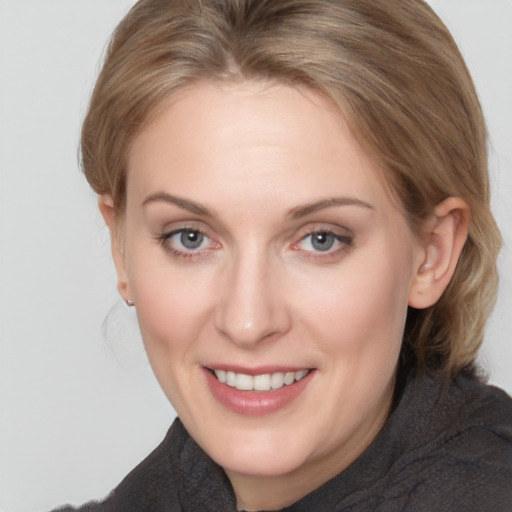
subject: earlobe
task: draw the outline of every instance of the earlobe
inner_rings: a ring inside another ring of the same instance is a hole
[[[107,194],[99,196],[98,203],[99,209],[110,232],[111,242],[111,250],[117,274],[117,285],[119,293],[125,302],[131,302],[131,297],[126,266],[126,260],[123,249],[122,244],[121,228],[119,219],[115,210],[113,198]]]
[[[470,217],[470,212],[467,203],[460,198],[450,197],[442,202],[435,208],[433,216],[426,222],[420,249],[421,261],[413,277],[409,297],[409,306],[419,309],[423,309],[431,306],[436,303],[448,285],[454,273],[467,236]]]

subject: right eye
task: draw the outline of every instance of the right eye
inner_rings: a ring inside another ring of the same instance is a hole
[[[200,230],[188,228],[181,228],[161,235],[158,238],[163,247],[174,255],[180,257],[189,257],[208,250],[216,248],[216,243]]]
[[[179,244],[183,248],[187,250],[199,250],[204,243],[206,238],[204,234],[198,231],[188,230],[182,230],[175,234],[171,238],[175,244]]]

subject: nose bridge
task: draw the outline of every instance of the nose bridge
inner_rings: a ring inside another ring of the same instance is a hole
[[[238,251],[233,257],[226,275],[218,307],[217,318],[217,329],[234,343],[248,348],[263,340],[286,331],[288,322],[284,302],[280,296],[275,280],[276,274],[269,255],[264,249],[254,244]]]

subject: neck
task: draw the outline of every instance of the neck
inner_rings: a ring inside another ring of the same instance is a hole
[[[237,500],[237,508],[239,511],[280,510],[296,502],[323,484],[333,476],[321,473],[321,465],[318,464],[319,472],[312,478],[308,475],[297,474],[293,473],[276,477],[272,476],[254,476],[227,474],[233,486]]]
[[[373,441],[383,426],[387,417],[387,413],[371,424],[361,428],[358,433],[356,443],[345,446],[340,450],[328,453],[317,459],[308,461],[290,473],[278,475],[247,475],[225,471],[233,487],[237,501],[237,507],[238,511],[279,510],[295,503],[340,473],[359,457]]]

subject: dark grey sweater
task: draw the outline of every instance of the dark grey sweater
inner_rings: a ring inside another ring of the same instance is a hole
[[[284,510],[290,512],[512,512],[512,401],[502,390],[481,384],[474,376],[460,376],[445,387],[440,377],[413,377],[409,378],[386,425],[369,448],[348,468],[318,489]],[[207,456],[190,437],[180,421],[176,420],[161,444],[123,480],[104,502],[86,505],[78,510],[82,512],[236,512],[235,499],[232,488],[222,469]],[[63,508],[67,512],[77,509]]]

